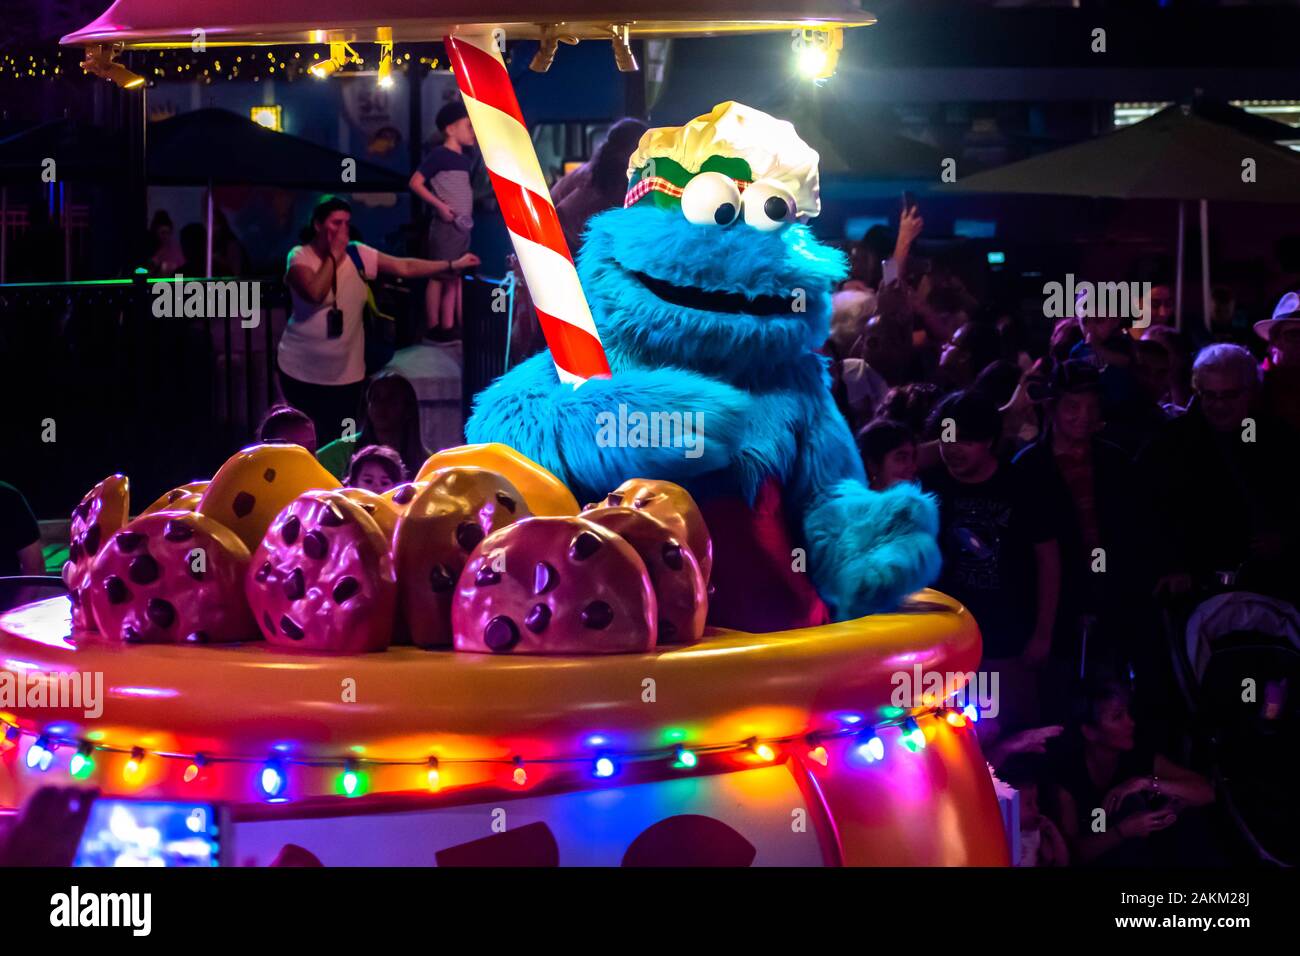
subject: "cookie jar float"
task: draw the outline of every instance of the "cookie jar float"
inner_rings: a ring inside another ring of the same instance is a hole
[[[107,794],[217,803],[228,809],[238,861],[267,864],[290,842],[330,865],[513,862],[592,864],[997,865],[1008,861],[999,807],[971,722],[976,713],[953,704],[980,660],[979,628],[960,604],[924,587],[937,570],[933,505],[909,487],[871,493],[812,349],[824,339],[831,290],[844,262],[805,227],[819,210],[817,157],[790,124],[738,103],[722,103],[683,126],[649,130],[631,160],[626,205],[594,218],[578,266],[571,260],[501,56],[500,37],[540,39],[540,62],[563,40],[609,40],[622,68],[633,68],[629,38],[802,29],[805,42],[834,52],[844,30],[873,20],[843,0],[758,0],[741,14],[719,4],[662,3],[652,19],[620,0],[566,6],[563,22],[526,3],[277,3],[271,21],[240,0],[195,3],[181,24],[164,3],[120,0],[103,17],[69,37],[98,69],[120,48],[190,46],[196,23],[212,43],[327,43],[346,60],[350,42],[424,41],[442,35],[550,348],[507,373],[479,396],[466,431],[472,445],[435,453],[413,482],[380,496],[343,488],[297,446],[257,445],[131,517],[128,479],[114,475],[91,490],[74,513],[66,596],[26,605],[0,617],[0,656],[31,685],[102,673],[102,713],[22,703],[0,712],[0,803],[62,778],[90,782]],[[631,411],[704,415],[699,454],[600,434]],[[899,698],[899,675],[938,675]],[[494,834],[491,809],[505,806],[512,824]]]

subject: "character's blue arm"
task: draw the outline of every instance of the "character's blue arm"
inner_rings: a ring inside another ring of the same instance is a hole
[[[938,516],[934,501],[913,484],[903,482],[881,493],[868,489],[862,464],[848,427],[833,402],[828,387],[807,392],[814,397],[810,417],[801,439],[790,491],[790,500],[802,507],[802,525],[808,550],[808,570],[818,591],[839,620],[893,608],[906,595],[933,582],[941,565],[937,542]]]
[[[670,368],[618,368],[610,380],[593,379],[576,389],[559,381],[549,351],[533,356],[498,379],[478,396],[465,432],[469,442],[502,441],[552,471],[572,489],[580,502],[599,499],[630,477],[646,477],[679,482],[727,466],[742,433],[749,396],[727,384],[685,370]],[[702,412],[703,433],[696,435],[696,446],[644,446],[620,432],[620,405],[624,406],[626,416],[637,412],[687,415]]]

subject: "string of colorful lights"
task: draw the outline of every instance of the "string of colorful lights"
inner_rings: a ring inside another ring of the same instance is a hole
[[[317,77],[320,65],[329,61],[328,47],[305,46],[300,48],[278,47],[272,52],[255,48],[216,48],[207,51],[167,50],[138,51],[134,53],[133,68],[144,76],[149,85],[168,80],[196,81],[207,85],[217,81],[276,79],[296,80]],[[82,50],[60,49],[48,53],[0,54],[0,80],[49,80],[65,76],[80,78]],[[374,58],[382,80],[388,73],[433,72],[439,67],[439,57],[432,55],[433,45],[429,43],[412,51],[394,52],[389,45]],[[367,61],[360,59],[347,61],[361,68]]]
[[[423,756],[408,758],[303,758],[277,754],[261,757],[153,750],[137,746],[125,747],[26,729],[1,718],[0,752],[16,747],[24,735],[35,739],[25,755],[26,769],[43,773],[51,768],[57,749],[76,748],[67,768],[74,779],[86,780],[94,773],[96,752],[129,756],[122,772],[128,781],[136,777],[148,757],[188,762],[182,779],[191,783],[207,765],[238,764],[262,767],[256,783],[267,800],[284,799],[289,767],[336,768],[340,771],[340,790],[347,796],[360,795],[362,770],[368,767],[424,766],[429,790],[436,791],[440,783],[440,767],[457,763],[513,766],[512,780],[520,788],[528,784],[527,765],[589,766],[594,777],[605,780],[617,775],[622,764],[668,760],[676,771],[696,769],[701,756],[745,752],[766,763],[775,762],[780,750],[801,744],[807,747],[807,757],[825,767],[830,759],[824,743],[846,737],[855,739],[850,752],[865,765],[885,760],[886,751],[878,731],[888,727],[899,727],[899,746],[914,754],[926,748],[926,738],[917,721],[927,717],[941,718],[957,729],[979,720],[974,704],[961,708],[942,706],[914,715],[868,723],[861,720],[846,721],[847,726],[771,738],[751,737],[742,741],[690,746],[679,744],[647,750],[618,752],[598,747],[591,753],[526,759],[520,754],[509,757]]]

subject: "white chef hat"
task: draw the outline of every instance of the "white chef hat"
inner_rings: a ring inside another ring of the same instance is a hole
[[[650,129],[644,134],[629,161],[628,178],[651,159],[668,158],[691,172],[697,172],[710,156],[742,159],[750,166],[752,181],[765,180],[777,182],[794,196],[798,218],[804,222],[820,213],[818,153],[800,138],[791,123],[733,101],[719,103],[709,114],[695,118],[683,126]]]

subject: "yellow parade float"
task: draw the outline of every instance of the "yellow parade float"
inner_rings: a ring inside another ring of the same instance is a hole
[[[0,701],[0,805],[14,805],[49,782],[95,785],[107,797],[213,805],[229,828],[232,865],[271,865],[292,844],[326,865],[522,864],[1005,865],[1009,857],[998,801],[972,725],[979,714],[957,701],[981,661],[980,630],[962,605],[932,590],[917,591],[883,612],[766,632],[709,623],[710,582],[727,556],[710,545],[710,523],[684,489],[653,474],[629,481],[590,507],[550,470],[504,444],[485,443],[437,452],[411,483],[379,496],[344,489],[301,447],[269,444],[241,450],[209,479],[178,488],[132,518],[126,477],[99,483],[74,511],[66,596],[35,602],[0,615],[0,665],[21,684]],[[352,43],[444,38],[515,242],[554,242],[553,211],[502,63],[499,37],[539,39],[538,69],[562,42],[608,40],[621,68],[633,68],[629,38],[802,30],[831,70],[844,30],[874,22],[847,0],[760,0],[743,4],[660,2],[652,12],[621,0],[580,0],[544,13],[533,0],[434,4],[387,0],[367,5],[209,0],[179,10],[155,0],[118,0],[102,17],[63,41],[87,49],[87,70],[132,86],[116,57],[122,49],[190,46],[198,24],[207,44],[323,43],[344,64]],[[622,374],[607,358],[580,290],[542,319],[559,383],[568,388]],[[539,310],[556,275],[527,274],[545,258],[519,256]],[[502,811],[509,827],[484,825]]]

